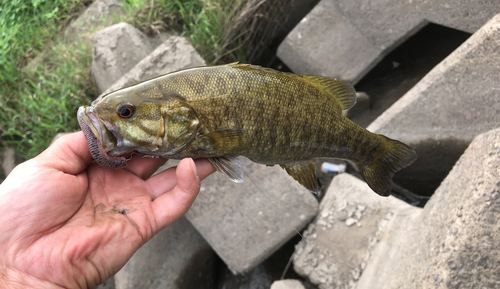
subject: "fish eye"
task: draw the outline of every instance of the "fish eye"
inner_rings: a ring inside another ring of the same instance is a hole
[[[116,110],[118,115],[123,118],[129,118],[134,114],[135,108],[131,103],[125,103],[119,105]]]

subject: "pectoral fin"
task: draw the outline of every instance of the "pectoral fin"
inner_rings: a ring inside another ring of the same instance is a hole
[[[288,174],[301,184],[303,186],[309,190],[313,192],[317,192],[319,188],[317,183],[316,172],[317,161],[312,161],[310,162],[292,165],[279,165],[286,170]]]
[[[226,156],[222,157],[208,158],[210,162],[216,169],[219,172],[230,179],[232,181],[238,183],[242,183],[244,179],[243,176],[243,171],[241,159],[237,156]]]

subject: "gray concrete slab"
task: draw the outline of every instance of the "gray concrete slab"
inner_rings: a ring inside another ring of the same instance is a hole
[[[264,260],[305,226],[317,213],[318,203],[312,194],[287,175],[285,171],[278,166],[270,167],[254,163],[242,157],[245,181],[241,184],[233,183],[221,174],[215,173],[202,182],[202,189],[186,217],[191,222],[228,266],[231,271],[235,274],[247,272]]]
[[[495,76],[500,74],[500,55],[499,51],[500,43],[500,14],[471,37],[425,76],[422,80],[371,124],[368,129],[374,132],[390,135],[407,142],[413,143],[430,138],[436,139],[453,138],[459,138],[470,142],[476,135],[497,127],[500,122],[500,84]]]
[[[305,74],[337,77],[349,81],[356,81],[377,58],[382,52],[379,48],[372,44],[367,37],[363,34],[344,17],[333,0],[322,0],[290,33],[278,48],[277,55],[293,71],[298,74]]]
[[[137,288],[152,289],[161,289],[165,288],[174,289],[189,289],[193,288],[206,289],[212,289],[214,285],[215,254],[208,244],[190,223],[183,217],[161,231],[148,242],[140,248],[119,272],[114,277],[115,289],[133,289]]]
[[[93,42],[94,46],[93,52],[92,71],[95,81],[98,93],[102,92],[108,88],[132,68],[140,61],[151,53],[153,49],[145,35],[129,24],[125,23],[119,23],[101,30],[95,34]]]
[[[373,132],[383,134],[406,143],[416,149],[419,158],[414,164],[395,175],[395,182],[401,184],[415,193],[432,193],[446,175],[463,151],[476,135],[500,126],[500,83],[495,76],[500,75],[500,15],[497,15],[427,74],[424,78],[372,123],[367,129]]]
[[[373,251],[378,257],[378,262],[369,264],[360,279],[357,288],[389,289],[404,288],[500,288],[500,246],[498,242],[500,235],[500,195],[500,128],[477,136],[427,204],[420,215],[407,220],[407,226],[400,226],[396,234],[390,235],[381,241],[386,246],[380,246],[378,251]]]
[[[65,36],[74,41],[79,41],[83,37],[93,34],[94,30],[103,25],[107,17],[111,17],[114,15],[125,15],[125,9],[124,9],[121,1],[117,0],[96,0],[74,21],[70,23],[64,33]]]
[[[320,212],[314,221],[303,234],[305,238],[297,245],[293,258],[294,270],[299,274],[307,278],[321,289],[344,288],[353,288],[371,259],[372,252],[377,245],[378,241],[384,234],[388,223],[392,221],[396,213],[402,211],[416,211],[420,213],[420,209],[411,206],[393,197],[381,197],[373,193],[366,183],[348,174],[340,174],[334,178],[324,198],[320,204]]]
[[[206,65],[205,62],[185,37],[173,36],[167,39],[146,57],[136,64],[130,71],[126,73],[113,84],[103,92],[104,94],[121,88],[130,85],[152,78],[171,72],[183,69]]]
[[[304,74],[322,75],[342,78],[355,83],[369,71],[380,59],[421,28],[427,23],[431,22],[471,33],[475,32],[500,10],[497,0],[475,1],[459,1],[453,4],[445,0],[432,1],[422,0],[403,1],[395,0],[322,0],[290,33],[278,49],[278,55],[295,73]]]

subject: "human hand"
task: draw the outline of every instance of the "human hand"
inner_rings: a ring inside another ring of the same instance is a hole
[[[149,178],[167,160],[163,159],[135,158],[128,162],[125,169],[105,169],[92,161],[83,132],[79,132],[61,137],[42,154],[17,166],[0,186],[0,288],[91,288],[105,281],[116,273],[139,248],[161,230],[171,224],[188,211],[200,189],[200,181],[213,172],[215,168],[206,160],[183,159],[176,168],[172,168]]]

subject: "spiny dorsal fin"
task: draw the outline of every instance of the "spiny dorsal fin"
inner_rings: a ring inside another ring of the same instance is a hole
[[[292,165],[280,164],[281,167],[286,170],[288,174],[301,184],[303,186],[309,190],[313,192],[318,192],[319,188],[317,182],[316,171],[317,161],[309,161],[311,162],[296,164]]]
[[[356,101],[356,93],[354,87],[349,83],[339,79],[335,78],[316,76],[300,76],[293,74],[279,71],[269,68],[262,67],[257,65],[245,64],[239,64],[238,61],[227,65],[232,67],[247,70],[251,70],[262,71],[268,73],[287,75],[292,77],[296,77],[301,80],[315,87],[339,103],[339,104],[344,111],[355,105]]]
[[[242,183],[244,179],[243,175],[243,171],[241,159],[237,156],[225,156],[221,157],[207,158],[213,166],[214,166],[216,170],[228,178],[232,181],[238,183]]]
[[[314,86],[327,95],[330,96],[338,102],[343,110],[347,110],[356,104],[356,93],[354,87],[349,83],[339,79],[335,78],[324,77],[318,76],[303,76],[304,80]]]

